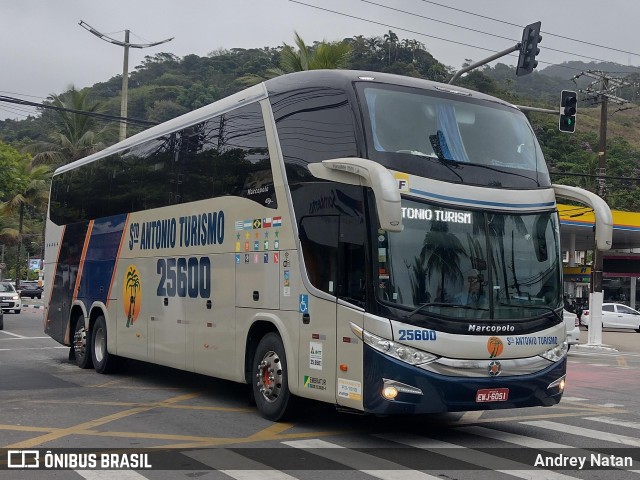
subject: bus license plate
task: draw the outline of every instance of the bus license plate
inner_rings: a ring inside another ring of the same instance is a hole
[[[506,401],[508,400],[509,390],[508,388],[497,388],[495,389],[481,389],[477,391],[476,398],[476,403],[487,402],[495,402]]]

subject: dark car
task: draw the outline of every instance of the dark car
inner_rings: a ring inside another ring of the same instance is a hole
[[[37,283],[27,282],[22,282],[20,285],[20,297],[41,298],[43,290]]]

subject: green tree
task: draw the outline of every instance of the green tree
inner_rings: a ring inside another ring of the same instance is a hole
[[[30,156],[19,152],[11,146],[0,141],[0,170],[3,174],[0,177],[0,201],[4,201],[11,195],[15,188],[16,180],[20,166],[25,160],[30,161]]]
[[[45,165],[59,166],[84,157],[100,150],[104,147],[99,138],[106,128],[101,128],[94,117],[80,113],[74,113],[66,111],[56,110],[46,112],[42,116],[51,122],[51,130],[48,136],[49,140],[35,143],[26,149],[33,154],[33,165],[47,164]],[[90,103],[88,99],[89,89],[77,90],[72,86],[67,92],[61,95],[52,94],[50,104],[57,107],[91,113],[100,111],[101,103]]]
[[[308,47],[296,31],[294,42],[297,48],[284,43],[280,55],[280,68],[267,69],[264,76],[256,75],[246,75],[238,80],[247,85],[252,85],[269,78],[273,78],[288,73],[319,69],[336,69],[345,68],[348,64],[351,47],[348,42],[344,41],[338,42],[316,42],[313,47]]]
[[[44,212],[48,201],[50,167],[46,165],[34,166],[31,160],[27,157],[21,160],[17,167],[16,173],[14,193],[10,198],[0,204],[0,214],[4,215],[17,216],[17,229],[9,227],[4,228],[0,233],[3,237],[13,238],[17,243],[16,266],[16,286],[20,281],[21,252],[25,214],[28,209]]]

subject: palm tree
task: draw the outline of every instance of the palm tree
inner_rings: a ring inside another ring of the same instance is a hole
[[[388,45],[388,58],[389,66],[391,63],[391,52],[392,44],[394,48],[396,53],[396,59],[397,57],[397,48],[398,36],[393,31],[389,30],[388,34],[384,34],[383,39],[384,37],[384,43]]]
[[[439,294],[436,295],[436,301],[445,301],[446,290],[445,283],[446,279],[451,279],[454,283],[462,280],[463,276],[460,267],[460,261],[462,256],[467,256],[466,252],[457,236],[448,232],[448,226],[446,222],[436,221],[432,223],[431,230],[426,233],[420,255],[421,259],[426,259],[427,274],[427,278],[430,279],[434,271],[440,272],[440,281],[438,289]]]
[[[38,142],[26,149],[34,155],[32,160],[34,165],[46,164],[55,166],[59,166],[84,157],[100,150],[104,147],[99,138],[106,128],[99,128],[94,117],[80,113],[74,113],[62,110],[58,110],[50,114],[53,125],[52,131],[49,135],[49,141]],[[101,107],[101,103],[89,103],[87,97],[90,89],[77,90],[72,85],[67,92],[61,95],[51,95],[51,106],[91,113],[99,111]]]
[[[245,75],[238,80],[246,85],[253,85],[267,79],[294,72],[319,69],[338,69],[347,67],[351,46],[346,41],[329,43],[324,41],[315,43],[314,47],[308,47],[296,31],[295,34],[295,43],[297,49],[285,43],[280,53],[280,68],[271,69],[267,69],[264,76],[256,75]]]
[[[135,321],[134,315],[136,300],[136,296],[137,290],[140,285],[139,277],[135,268],[132,266],[129,270],[126,275],[126,288],[130,290],[129,306],[127,318],[127,322],[126,327],[130,327]]]
[[[20,277],[21,251],[25,211],[28,207],[32,207],[38,210],[44,211],[48,202],[49,184],[49,179],[50,167],[46,165],[34,166],[29,158],[25,158],[18,165],[17,173],[16,177],[17,187],[13,196],[6,201],[0,204],[0,214],[5,215],[18,215],[18,229],[4,228],[0,234],[17,239],[16,278],[16,286],[19,286]]]

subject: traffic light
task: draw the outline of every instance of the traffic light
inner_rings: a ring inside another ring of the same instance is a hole
[[[540,35],[541,21],[537,22],[524,27],[517,67],[516,68],[516,75],[519,76],[525,75],[531,73],[538,63],[536,57],[540,52],[538,45],[542,40],[542,36]]]
[[[575,91],[562,90],[561,95],[560,113],[559,122],[559,131],[573,133],[575,130],[577,107],[577,95]]]

